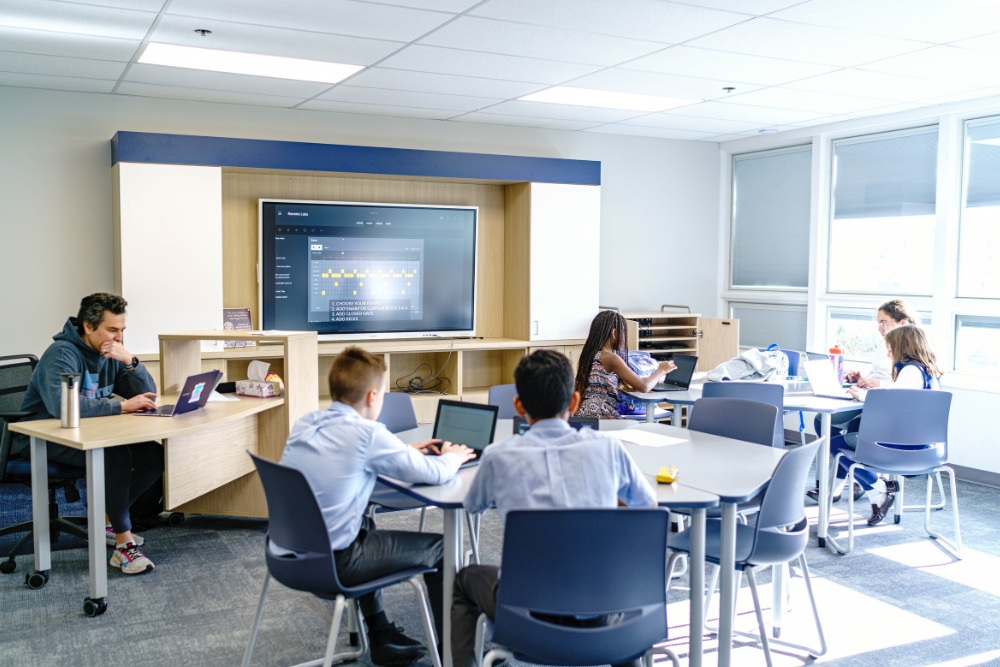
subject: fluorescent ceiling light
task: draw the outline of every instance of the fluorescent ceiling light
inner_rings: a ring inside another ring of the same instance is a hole
[[[522,101],[538,102],[615,109],[656,112],[702,102],[704,100],[676,98],[564,86],[557,86],[518,98]]]
[[[140,63],[247,75],[330,83],[337,83],[361,70],[364,66],[247,53],[150,42],[139,60]]]

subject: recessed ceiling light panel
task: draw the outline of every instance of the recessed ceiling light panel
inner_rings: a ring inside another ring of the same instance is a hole
[[[339,82],[361,70],[364,66],[320,61],[184,46],[150,42],[139,59],[140,63],[256,76],[309,81],[334,84]]]
[[[517,98],[522,101],[540,102],[558,104],[651,112],[661,111],[697,103],[704,100],[676,98],[565,86],[556,86],[548,89]]]

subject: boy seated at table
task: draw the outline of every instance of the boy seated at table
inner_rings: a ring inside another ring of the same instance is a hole
[[[580,394],[574,390],[574,374],[569,360],[563,355],[550,350],[539,350],[522,359],[515,371],[516,396],[513,400],[516,412],[528,421],[531,430],[492,445],[483,452],[476,476],[464,501],[465,511],[478,514],[495,505],[502,520],[511,510],[558,508],[605,508],[623,504],[631,506],[656,506],[654,490],[619,441],[591,429],[574,430],[566,420],[579,408]],[[492,619],[495,615],[500,572],[498,566],[472,565],[461,569],[455,580],[452,607],[452,654],[455,667],[475,667],[474,644],[477,618],[484,612]]]
[[[437,572],[424,576],[438,633],[442,625],[443,536],[416,532],[378,530],[365,510],[379,473],[410,483],[442,484],[452,478],[462,464],[475,456],[467,446],[432,440],[407,445],[376,421],[383,405],[386,367],[383,360],[357,347],[349,347],[336,357],[329,372],[330,407],[305,415],[293,426],[280,462],[303,472],[316,494],[327,524],[340,581],[348,586],[377,579],[381,574],[413,567],[437,567]],[[381,590],[358,598],[370,640],[372,661],[378,665],[407,665],[423,656],[426,649],[389,621],[383,609]]]

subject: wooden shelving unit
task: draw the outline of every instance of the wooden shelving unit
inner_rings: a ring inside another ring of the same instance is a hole
[[[630,323],[630,333],[629,348],[645,352],[658,359],[668,359],[674,354],[678,353],[698,356],[699,344],[699,314],[655,311],[627,311],[621,313]]]

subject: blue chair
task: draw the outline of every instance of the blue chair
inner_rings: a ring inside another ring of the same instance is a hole
[[[488,394],[488,404],[499,407],[498,415],[498,419],[512,419],[517,416],[513,406],[513,400],[517,395],[516,386],[513,384],[502,384],[489,387]]]
[[[269,522],[265,543],[266,575],[251,633],[242,664],[249,667],[262,616],[271,577],[292,589],[311,593],[323,599],[334,600],[334,612],[325,655],[322,664],[327,667],[336,662],[360,658],[368,651],[367,634],[359,631],[360,645],[356,651],[334,655],[340,623],[346,607],[351,625],[360,630],[360,619],[356,599],[365,594],[400,583],[412,584],[417,596],[427,645],[435,667],[441,667],[436,648],[436,639],[428,601],[420,577],[435,569],[418,567],[389,573],[369,582],[347,587],[339,581],[328,529],[314,492],[305,476],[298,470],[252,455],[263,486],[267,502]]]
[[[874,389],[867,392],[855,452],[838,452],[834,458],[833,469],[836,470],[842,458],[851,462],[847,475],[849,485],[854,481],[854,469],[863,468],[879,474],[892,476],[899,485],[894,521],[899,523],[903,506],[904,476],[927,476],[924,529],[928,536],[943,544],[958,558],[963,558],[955,473],[948,464],[948,429],[952,394],[946,391],[913,389]],[[932,490],[934,478],[944,471],[949,474],[953,514],[954,544],[931,529]],[[849,521],[847,554],[853,549],[854,530],[853,521]],[[848,514],[853,517],[853,497],[848,493]]]
[[[768,667],[772,665],[770,643],[808,652],[811,657],[825,655],[827,648],[804,552],[809,540],[809,524],[805,513],[803,489],[811,466],[820,446],[827,446],[822,439],[805,446],[788,451],[779,462],[763,496],[755,526],[737,525],[736,546],[736,568],[746,576],[753,599],[759,631],[757,635],[739,632],[735,634],[756,638],[761,642]],[[790,563],[797,560],[805,582],[820,643],[818,649],[767,637],[753,568]],[[721,521],[712,518],[707,525],[706,560],[713,565],[709,580],[705,609],[708,610],[718,576],[721,557]],[[668,545],[672,553],[668,562],[668,575],[672,573],[676,559],[692,550],[690,531],[684,531],[673,537]]]
[[[667,638],[665,573],[668,514],[663,509],[568,509],[511,511],[506,519],[500,584],[492,639],[507,648],[491,650],[480,663],[489,667],[499,658],[514,658],[529,663],[572,666],[628,662],[643,657],[649,666],[652,654],[666,654],[676,667],[677,659],[670,650],[652,648]],[[478,656],[482,656],[483,628],[486,618],[483,614],[477,634]],[[627,567],[608,567],[622,559],[622,545],[628,545]],[[616,615],[614,624],[600,622],[610,615]]]
[[[403,392],[385,392],[383,400],[383,405],[377,420],[385,425],[390,432],[394,433],[417,428],[419,424],[410,394]]]
[[[777,408],[777,413],[771,421],[772,437],[767,443],[774,447],[783,448],[784,444],[783,405],[784,385],[775,383],[726,382],[707,382],[703,385],[702,398],[711,398],[720,397],[742,399],[770,404]],[[728,435],[725,437],[736,437],[736,439],[748,439],[735,436]],[[743,426],[741,423],[733,426]],[[727,435],[722,433],[715,433],[719,435]]]
[[[732,396],[706,396],[703,392],[703,398],[697,400],[692,407],[688,422],[688,429],[767,446],[775,446],[775,424],[779,422],[780,410],[773,403]],[[709,387],[719,386],[720,394],[731,386],[737,388],[747,386],[747,383],[705,383],[705,391],[709,391]],[[780,385],[765,388],[783,390]]]

